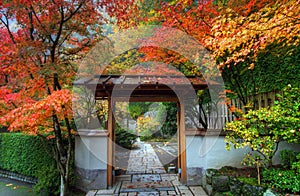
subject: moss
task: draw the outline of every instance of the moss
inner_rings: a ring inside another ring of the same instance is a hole
[[[258,185],[258,182],[256,178],[253,178],[249,177],[251,178],[243,177],[239,177],[236,179],[240,180],[240,181],[250,185]]]

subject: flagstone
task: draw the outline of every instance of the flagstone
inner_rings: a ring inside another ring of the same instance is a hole
[[[157,174],[146,174],[142,175],[133,175],[132,180],[132,182],[156,182],[161,181],[161,176]]]
[[[178,181],[178,174],[168,174],[165,170],[155,152],[150,144],[140,143],[140,149],[136,149],[131,151],[126,175],[116,176],[115,181],[116,179],[115,185],[110,189],[90,191],[87,195],[90,196],[98,195],[131,196],[159,196],[174,195],[172,196],[182,195],[191,196],[189,195],[202,196],[207,196],[207,195],[201,186],[193,186],[191,187],[183,185]]]
[[[161,181],[159,182],[131,182],[133,183],[124,182],[121,187],[121,192],[148,192],[153,190],[158,191],[174,190],[174,188],[170,182],[166,181]]]

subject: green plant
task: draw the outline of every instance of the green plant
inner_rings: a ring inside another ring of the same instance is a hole
[[[227,192],[223,192],[222,195],[227,196],[234,196],[234,194],[229,191]]]
[[[291,150],[284,150],[280,151],[280,156],[282,165],[286,168],[290,168],[292,167],[292,163],[296,161],[296,152],[295,152]]]
[[[300,154],[299,152],[296,156],[296,160],[292,163],[292,169],[295,170],[299,175],[300,173]]]
[[[256,167],[257,175],[257,184],[260,185],[261,183],[260,168],[265,165],[265,160],[262,158],[263,157],[255,154],[253,156],[252,153],[248,153],[244,158],[242,163],[245,165],[251,166],[255,166]]]
[[[126,129],[122,128],[119,126],[117,126],[115,131],[116,137],[116,143],[121,146],[128,149],[131,149],[133,144],[137,137],[135,134],[133,134],[131,130]]]
[[[59,193],[60,177],[59,173],[55,165],[53,164],[49,166],[51,167],[45,167],[47,166],[42,167],[37,173],[38,181],[36,185],[34,187],[34,191],[37,192],[41,192],[45,195],[51,195],[55,194],[56,195]]]
[[[164,102],[161,104],[163,104],[167,113],[163,115],[166,115],[165,120],[161,128],[161,132],[164,138],[165,137],[169,137],[175,135],[177,131],[177,107],[176,103],[170,102]],[[163,112],[160,109],[158,112],[158,118],[164,119],[164,117],[161,117]]]
[[[248,177],[238,177],[237,179],[242,182],[246,183],[247,184],[254,185],[258,185],[258,180],[256,178]]]
[[[296,173],[292,170],[287,170],[277,169],[271,168],[273,169],[266,169],[262,172],[263,182],[266,183],[269,188],[278,189],[282,191],[293,193],[299,193],[300,189],[300,174],[298,173]]]
[[[51,155],[50,141],[43,141],[40,137],[21,134],[22,133],[2,133],[0,136],[0,166],[1,168],[27,176],[38,178],[38,182],[34,188],[35,192],[41,192],[54,194],[58,189],[60,180],[60,176],[57,169],[55,161]]]
[[[248,153],[244,159],[244,163],[250,166],[256,165],[258,173],[258,181],[259,179],[259,168],[265,164],[267,164],[270,168],[272,165],[272,160],[275,154],[278,149],[278,145],[282,140],[291,143],[299,143],[300,133],[299,125],[300,123],[300,115],[299,111],[300,107],[300,89],[296,87],[292,88],[289,84],[283,91],[283,95],[278,95],[278,101],[270,108],[262,108],[258,110],[251,110],[247,113],[242,115],[240,119],[227,123],[225,129],[228,133],[225,138],[226,145],[226,149],[250,147],[251,150],[257,153]]]

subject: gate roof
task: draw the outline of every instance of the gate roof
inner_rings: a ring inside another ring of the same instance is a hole
[[[95,75],[92,77],[87,77],[76,80],[73,84],[76,85],[83,85],[95,91],[95,95],[96,99],[105,99],[112,96],[116,99],[122,100],[122,98],[130,96],[130,101],[176,101],[178,96],[184,96],[188,96],[192,91],[196,91],[206,89],[207,85],[206,81],[202,78],[197,76],[182,76],[174,75],[176,76],[166,75]],[[210,85],[218,84],[210,82]]]

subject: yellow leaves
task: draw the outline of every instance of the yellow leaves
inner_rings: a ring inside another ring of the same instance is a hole
[[[251,63],[248,68],[249,70],[253,70],[255,66],[255,64],[253,63]]]
[[[271,4],[267,4],[259,10],[251,13],[250,15],[243,16],[234,14],[229,8],[224,11],[222,16],[214,19],[213,26],[211,29],[211,33],[214,37],[209,37],[206,43],[206,47],[210,48],[214,53],[215,58],[221,57],[225,60],[218,66],[221,68],[227,66],[235,65],[247,58],[255,59],[257,53],[265,48],[269,44],[277,40],[285,40],[286,45],[292,45],[299,44],[299,36],[300,32],[299,15],[300,9],[296,0],[286,2],[282,2],[275,6]],[[255,65],[250,65],[251,70]]]
[[[14,186],[14,184],[10,183],[5,185],[6,187],[10,187],[13,186],[13,188],[11,189],[15,190],[19,188],[19,186]]]

